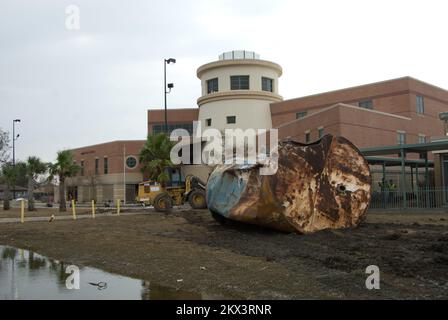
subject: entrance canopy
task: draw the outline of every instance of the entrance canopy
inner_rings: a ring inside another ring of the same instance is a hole
[[[428,159],[428,152],[437,151],[448,150],[448,136],[447,139],[443,140],[426,143],[412,144],[406,144],[390,146],[363,148],[359,150],[365,157],[369,164],[374,165],[383,165],[383,181],[385,180],[386,170],[385,171],[386,166],[401,166],[401,172],[400,183],[404,207],[406,207],[407,198],[405,193],[407,192],[405,174],[405,168],[410,166],[411,172],[411,178],[413,182],[413,169],[415,168],[418,177],[418,169],[423,166],[425,174],[425,185],[427,189],[429,186],[429,176],[428,167],[434,167],[434,162]],[[406,159],[407,154],[420,154],[420,159]],[[389,157],[395,153],[396,157]]]
[[[427,143],[411,144],[406,144],[390,146],[375,147],[363,148],[361,150],[362,154],[366,157],[371,156],[376,156],[396,154],[401,154],[401,152],[408,153],[427,154],[427,152],[435,151],[448,150],[448,136],[446,140],[436,141]]]

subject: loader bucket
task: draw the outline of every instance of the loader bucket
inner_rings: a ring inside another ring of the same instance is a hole
[[[206,193],[208,207],[211,212],[223,218],[289,232],[310,233],[320,230],[355,227],[364,219],[370,199],[371,185],[371,177],[368,164],[357,148],[345,138],[326,135],[316,143],[304,144],[290,140],[278,142],[278,169],[275,175],[259,175],[259,165],[218,165],[209,177]]]

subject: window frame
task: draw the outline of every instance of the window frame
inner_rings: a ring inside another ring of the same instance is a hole
[[[234,75],[230,76],[230,90],[250,90],[250,76],[248,75]],[[247,78],[247,89],[245,86],[243,89],[242,84],[242,78]],[[234,81],[237,80],[238,80],[238,86],[236,87],[234,87]]]
[[[95,175],[99,175],[99,158],[95,158]]]
[[[311,141],[311,132],[312,131],[308,130],[306,131],[305,132],[305,143],[310,143]]]
[[[369,110],[373,110],[374,108],[373,104],[373,100],[371,99],[367,99],[369,100],[363,100],[358,102],[358,107]]]
[[[226,124],[236,124],[236,116],[234,115],[230,116],[226,116]],[[230,122],[230,119],[234,119],[234,121],[232,122]]]
[[[103,171],[104,175],[110,174],[109,173],[109,161],[108,157],[104,157],[103,160]]]
[[[206,84],[207,94],[210,94],[215,93],[219,91],[219,79],[220,78],[216,77],[208,80],[206,80]],[[213,88],[210,88],[210,84],[212,84]]]
[[[397,145],[405,145],[406,143],[406,132],[402,131],[397,131]],[[399,138],[402,137],[403,137],[403,139]]]
[[[269,92],[274,92],[274,79],[266,77],[262,77],[261,83],[262,85],[262,91]],[[264,88],[265,81],[268,81],[270,89],[271,90]]]
[[[325,133],[324,132],[324,127],[322,126],[317,128],[318,134],[318,138],[321,139],[323,137]]]
[[[418,137],[418,143],[421,144],[427,143],[427,136],[423,134],[419,134]],[[421,141],[422,140],[424,141]]]
[[[425,114],[425,106],[424,97],[421,95],[416,95],[416,113],[421,115]]]
[[[302,111],[296,112],[296,120],[299,119],[301,119],[307,116],[308,115],[308,111],[306,110],[304,111]],[[299,114],[302,114],[302,116],[299,116]]]

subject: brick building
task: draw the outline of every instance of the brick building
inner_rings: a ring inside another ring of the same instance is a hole
[[[429,142],[432,138],[444,135],[444,124],[439,120],[438,113],[448,110],[448,91],[410,77],[396,79],[293,99],[271,104],[272,123],[274,128],[279,128],[280,137],[293,137],[303,142],[309,142],[318,139],[320,135],[327,133],[345,136],[361,148],[366,147]]]
[[[139,162],[139,153],[146,140],[127,140],[123,141],[116,141],[78,148],[71,151],[74,153],[75,163],[81,167],[81,169],[77,176],[67,179],[67,196],[75,199],[79,202],[87,202],[91,200],[96,200],[99,204],[113,202],[117,199],[124,200],[125,198],[124,189],[126,184],[126,202],[133,202],[136,195],[138,184],[143,180],[143,176]]]

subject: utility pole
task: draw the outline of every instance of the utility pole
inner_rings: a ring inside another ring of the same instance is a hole
[[[18,134],[16,138],[15,131],[15,123],[17,122],[21,122],[21,120],[19,119],[14,119],[13,122],[13,167],[15,167],[15,142],[19,136]],[[13,194],[13,199],[15,199],[15,192],[16,186],[16,182],[14,179]]]
[[[167,86],[166,79],[166,65],[172,63],[176,63],[176,59],[172,58],[168,58],[170,59],[164,59],[164,107],[165,121],[164,130],[167,135],[168,133],[168,129],[167,110],[167,94],[171,92],[171,90],[174,86],[174,84],[173,83],[169,83]],[[167,90],[168,88],[168,92]]]

